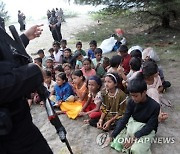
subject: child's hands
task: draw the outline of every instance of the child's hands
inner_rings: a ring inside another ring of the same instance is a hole
[[[100,118],[97,124],[97,128],[99,129],[102,129],[103,120],[101,119]]]
[[[119,71],[117,72],[123,73],[124,69],[120,64],[117,70]]]
[[[103,129],[104,130],[109,130],[110,124],[111,126],[111,121],[110,120],[108,121],[105,123],[104,122]]]
[[[62,100],[60,100],[56,103],[60,106],[62,104]]]

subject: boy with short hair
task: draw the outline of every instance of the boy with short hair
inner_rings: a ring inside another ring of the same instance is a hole
[[[61,58],[63,54],[63,50],[62,52],[60,48],[60,43],[56,41],[53,43],[54,55],[55,62],[54,60],[54,62],[58,64],[62,64],[62,58]]]
[[[103,59],[103,63],[99,65],[96,69],[96,75],[100,77],[101,78],[103,78],[107,71],[110,64],[110,61],[108,57],[104,57]]]
[[[74,56],[76,57],[76,64],[75,69],[81,69],[83,66],[83,62],[84,58],[82,54],[80,54],[82,53],[78,51]]]
[[[72,56],[72,52],[70,48],[66,48],[65,50],[64,48],[64,53],[62,61],[62,64],[67,63],[71,64],[71,65],[74,70],[76,63],[76,59]]]
[[[46,67],[46,61],[47,57],[45,56],[44,51],[45,50],[41,49],[40,50],[39,49],[37,53],[42,60],[42,66],[45,67]]]
[[[131,57],[128,53],[128,47],[125,45],[121,45],[119,49],[118,50],[118,56],[119,54],[122,58],[121,66],[125,69],[124,70],[125,75],[127,75],[129,73],[130,69],[129,60],[130,62]]]
[[[102,53],[102,49],[100,48],[96,48],[94,54],[95,52],[95,58],[92,59],[93,64],[95,68],[96,70],[98,66],[103,63]]]
[[[150,148],[151,144],[151,141],[154,137],[158,127],[158,118],[160,110],[160,106],[156,101],[149,97],[148,97],[146,93],[147,89],[147,85],[145,81],[140,77],[131,80],[129,83],[127,88],[130,93],[131,97],[128,102],[125,114],[124,115],[117,123],[116,127],[112,133],[110,138],[107,142],[113,139],[113,138],[117,138],[111,143],[111,147],[117,150],[118,151],[127,150],[127,152],[139,154],[150,154],[151,152]],[[118,142],[119,140],[120,139],[125,139],[123,143]],[[126,128],[127,125],[127,130]]]
[[[90,49],[88,51],[88,58],[92,59],[96,57],[95,56],[94,52],[97,47],[97,42],[94,40],[93,40],[88,44],[90,45]]]
[[[38,57],[34,59],[34,63],[38,65],[38,66],[42,68],[43,67],[42,64],[42,58]]]
[[[73,53],[76,54],[79,50],[83,56],[86,56],[86,52],[83,50],[82,49],[82,42],[77,42],[76,45],[77,50]]]

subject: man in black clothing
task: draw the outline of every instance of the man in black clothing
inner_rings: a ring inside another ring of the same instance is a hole
[[[54,9],[53,11],[52,9],[51,16],[49,19],[49,24],[50,30],[52,34],[54,41],[56,41],[60,42],[62,38],[61,29],[61,20],[59,20],[55,14],[56,13]]]
[[[8,42],[5,39],[1,38],[0,47],[0,153],[3,154],[52,154],[52,152],[48,145],[46,141],[36,126],[32,123],[32,119],[29,106],[27,102],[27,97],[30,93],[38,88],[42,84],[43,80],[42,72],[38,66],[34,64],[28,64],[23,66],[19,66],[12,61],[8,60],[13,57],[13,53]],[[27,46],[30,40],[40,36],[42,30],[40,26],[43,25],[35,25],[23,34],[20,36],[25,46]]]
[[[26,18],[24,14],[19,10],[18,11],[18,21],[20,25],[20,31],[26,30],[25,29],[25,18]]]
[[[124,115],[118,122],[117,120],[116,126],[113,132],[112,132],[110,140],[114,139],[119,134],[120,139],[121,137],[121,131],[126,129],[125,128],[127,123],[127,128],[126,137],[128,137],[128,139],[124,141],[123,145],[120,146],[126,149],[130,148],[130,152],[139,154],[146,153],[146,154],[150,153],[150,147],[151,143],[150,141],[155,135],[156,130],[157,132],[158,122],[158,117],[160,109],[160,105],[154,100],[146,95],[147,86],[144,80],[140,78],[136,77],[138,78],[132,79],[128,85],[128,91],[130,92],[131,98],[128,102],[125,114]],[[119,151],[123,149],[120,149],[117,140],[115,140],[111,143],[111,147],[112,147]],[[148,138],[148,140],[144,140],[143,142],[139,143],[137,142],[143,138]]]

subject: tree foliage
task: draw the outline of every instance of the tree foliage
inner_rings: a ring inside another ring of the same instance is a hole
[[[176,19],[179,17],[180,11],[180,0],[75,0],[75,3],[80,4],[84,4],[99,5],[101,4],[106,5],[110,7],[114,7],[124,9],[128,9],[133,8],[137,11],[147,14],[150,16],[152,16],[159,20],[159,21],[163,27],[169,27],[171,21]]]
[[[0,2],[0,17],[6,20],[10,19],[9,18],[8,13],[9,12],[5,10],[5,3],[1,1]]]

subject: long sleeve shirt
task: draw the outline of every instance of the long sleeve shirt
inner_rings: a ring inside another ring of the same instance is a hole
[[[135,137],[138,138],[150,134],[151,131],[153,130],[157,131],[158,123],[158,117],[160,109],[160,105],[154,100],[151,98],[147,96],[147,98],[145,102],[137,103],[135,103],[131,98],[128,102],[125,114],[124,113],[124,117],[117,121],[117,124],[113,132],[112,131],[111,137],[115,138],[125,127],[128,122],[129,118],[131,117],[138,122],[145,123],[145,126],[134,134]]]
[[[69,96],[74,95],[74,93],[71,85],[67,82],[63,84],[64,85],[59,86],[56,84],[54,88],[56,97],[56,101],[66,101]]]

